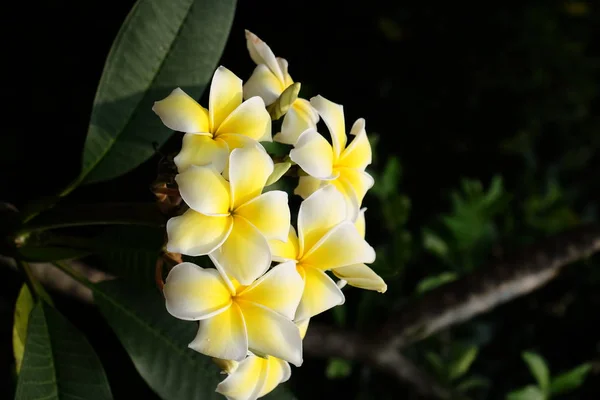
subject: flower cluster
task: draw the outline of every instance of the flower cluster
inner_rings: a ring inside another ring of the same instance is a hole
[[[187,210],[167,222],[167,251],[190,256],[208,255],[215,268],[204,268],[189,262],[180,263],[169,272],[163,289],[168,312],[179,319],[199,321],[199,331],[188,347],[213,358],[228,376],[216,389],[229,399],[255,399],[265,395],[291,376],[290,364],[302,365],[302,340],[312,317],[344,302],[343,285],[384,292],[387,284],[366,264],[375,261],[375,251],[365,240],[365,209],[360,207],[365,194],[373,184],[373,178],[364,170],[371,161],[371,148],[366,135],[364,119],[358,119],[349,131],[353,138],[348,145],[342,106],[317,95],[309,100],[298,98],[299,86],[289,75],[287,61],[274,55],[270,48],[255,35],[247,31],[246,36],[250,56],[257,66],[245,84],[227,68],[219,67],[213,76],[207,110],[177,87],[167,98],[155,103],[153,109],[167,127],[184,133],[181,152],[174,159],[178,172],[175,179]],[[260,143],[273,140],[291,146],[288,161],[298,166],[300,178],[294,193],[302,197],[295,229],[292,225],[287,193],[279,190],[265,191],[265,186],[281,177],[270,155]],[[325,122],[331,138],[330,142],[316,129],[320,118]],[[282,117],[281,130],[272,137],[273,121]]]

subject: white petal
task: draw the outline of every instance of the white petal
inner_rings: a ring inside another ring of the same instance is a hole
[[[230,185],[212,165],[204,166],[198,166],[192,165],[183,172],[177,175],[175,179],[178,185],[180,194],[182,198],[191,209],[200,213],[207,215],[228,215],[230,203]]]
[[[186,262],[177,265],[170,271],[165,282],[163,291],[166,301],[166,307],[169,313],[177,318],[185,320],[198,320],[208,318],[226,310],[231,304],[231,295],[217,270],[213,269],[204,269],[192,263]]]
[[[344,117],[343,106],[332,102],[319,95],[311,98],[310,103],[317,111],[327,126],[331,136],[333,147],[335,160],[337,160],[346,146],[347,139],[346,137]]]
[[[232,72],[223,66],[219,66],[215,72],[211,84],[209,98],[209,117],[212,133],[216,133],[220,125],[235,109],[242,104],[243,96],[243,92],[242,81]]]
[[[221,313],[200,322],[199,329],[196,337],[189,345],[189,347],[201,353],[212,357],[230,360],[241,361],[244,359],[248,351],[248,338],[245,325],[244,318],[239,307],[235,302],[228,309]]]
[[[278,265],[274,267],[245,290],[238,294],[238,297],[246,301],[253,302],[262,305],[283,315],[290,319],[293,319],[302,295],[304,284],[303,279],[297,271],[295,263],[292,260]]]
[[[288,363],[285,361],[275,357],[270,356],[266,359],[268,366],[267,370],[266,379],[264,385],[259,395],[261,397],[269,393],[276,388],[280,384],[290,379],[291,373],[291,369]]]
[[[308,251],[332,228],[348,218],[345,201],[343,195],[332,185],[328,185],[316,191],[301,203],[298,216],[298,227],[300,254],[304,254]]]
[[[265,105],[269,105],[275,102],[284,90],[285,89],[281,83],[268,67],[264,64],[257,65],[250,78],[246,82],[243,87],[244,93],[244,98],[248,99],[255,96],[258,96],[263,99]]]
[[[261,393],[266,383],[269,365],[267,360],[253,355],[248,355],[239,365],[237,369],[224,380],[217,385],[216,392],[225,396],[230,400],[254,400],[261,396]]]
[[[168,220],[166,229],[168,238],[167,249],[170,252],[194,256],[206,255],[221,246],[230,233],[232,226],[233,219],[229,216],[207,216],[196,212],[190,209],[180,216],[174,217]]]
[[[287,361],[299,367],[302,363],[302,340],[297,326],[287,318],[280,314],[265,307],[255,303],[238,300],[243,313],[247,328],[249,349],[256,354],[265,355],[270,355]]]
[[[295,320],[301,320],[308,319],[333,307],[344,303],[345,299],[344,295],[331,278],[327,276],[324,272],[312,267],[303,267],[304,274],[305,286],[302,298],[296,313]]]
[[[323,136],[313,129],[308,129],[302,133],[294,147],[290,152],[290,159],[300,166],[308,175],[321,179],[329,179],[332,177],[333,159],[333,152],[331,146]]]
[[[271,71],[282,84],[285,80],[279,65],[273,52],[267,44],[250,31],[246,30],[247,47],[251,58],[256,64],[264,64],[268,66]]]
[[[296,99],[284,117],[282,124],[281,131],[273,137],[275,141],[286,144],[295,145],[300,135],[308,129],[316,129],[316,126],[319,120],[319,115],[306,99]]]
[[[344,221],[327,232],[302,258],[299,262],[307,264],[324,271],[335,268],[361,263],[372,263],[375,259],[375,251],[360,235],[353,223],[349,221]]]
[[[201,106],[192,98],[179,88],[175,88],[168,97],[160,101],[155,102],[152,109],[161,119],[164,125],[173,130],[188,133],[209,133],[210,130],[207,110]]]

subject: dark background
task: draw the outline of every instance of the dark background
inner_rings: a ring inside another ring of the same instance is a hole
[[[548,181],[559,182],[565,195],[563,201],[580,221],[596,221],[600,191],[599,36],[600,11],[591,2],[525,1],[516,6],[505,3],[466,4],[419,2],[254,2],[241,0],[238,5],[232,31],[221,62],[245,80],[254,68],[245,48],[244,28],[253,31],[268,43],[277,55],[289,60],[291,77],[303,83],[301,95],[306,98],[319,94],[344,105],[348,124],[360,116],[367,119],[367,132],[378,136],[374,174],[393,156],[402,164],[402,179],[397,191],[411,197],[410,216],[403,227],[417,243],[421,227],[435,222],[438,215],[449,211],[449,193],[458,187],[461,178],[477,179],[487,186],[494,175],[500,174],[511,197],[510,210],[515,210],[533,193],[545,190]],[[27,201],[53,192],[76,177],[95,90],[110,46],[133,1],[57,1],[26,4],[14,16],[22,18],[15,35],[5,38],[15,49],[20,89],[14,96],[27,112],[0,136],[2,181],[1,198],[20,207]],[[571,269],[548,286],[474,321],[489,331],[473,369],[492,380],[492,387],[483,396],[494,399],[533,381],[519,356],[524,349],[535,349],[547,358],[554,373],[600,357],[600,289],[598,257],[584,268]],[[302,369],[295,369],[291,385],[300,399],[333,397],[370,398],[410,398],[411,388],[359,365],[345,378],[329,381],[324,374],[326,362],[308,359]],[[117,398],[152,397],[107,326],[93,309],[65,301],[65,312],[99,350]],[[79,188],[64,202],[154,201],[148,185],[155,179],[159,155],[117,180]],[[373,324],[382,318],[389,304],[400,304],[417,282],[436,268],[432,256],[419,252],[406,261],[409,266],[403,274],[382,273],[391,284],[386,299],[371,307]],[[6,288],[1,293],[2,374],[9,374],[11,359],[10,341],[12,311],[20,278],[5,271]],[[508,250],[553,232],[526,227],[516,210],[511,230],[504,226],[495,239]],[[385,246],[390,234],[380,227],[385,216],[375,212],[367,218],[369,239]],[[600,394],[600,374],[591,374],[581,390],[566,398],[594,399]],[[348,329],[362,329],[352,316],[361,300],[350,297],[347,314]],[[560,318],[546,310],[554,303],[564,303],[569,298],[567,311]],[[181,137],[175,134],[162,151],[177,151]],[[377,210],[377,200],[368,194],[365,204]],[[333,323],[332,315],[322,315],[320,321]]]

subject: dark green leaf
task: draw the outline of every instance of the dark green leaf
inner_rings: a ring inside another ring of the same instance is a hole
[[[352,368],[352,364],[348,360],[336,358],[333,358],[329,360],[325,373],[325,374],[328,379],[342,379],[347,377],[351,374]]]
[[[29,321],[29,316],[34,306],[34,300],[26,284],[23,284],[20,290],[15,307],[14,315],[13,334],[13,352],[15,360],[17,374],[20,370],[23,358],[26,340],[28,323]]]
[[[506,400],[546,400],[546,397],[542,391],[536,386],[531,385],[524,388],[511,392],[507,395]]]
[[[107,59],[97,91],[83,154],[82,169],[79,179],[70,189],[80,182],[88,183],[110,179],[131,170],[154,154],[153,143],[163,144],[171,133],[151,110],[153,103],[165,97],[176,87],[180,87],[194,98],[199,98],[209,83],[226,42],[232,22],[235,8],[235,0],[139,0],[134,6],[116,37]]]
[[[448,368],[450,381],[456,379],[464,375],[469,369],[471,365],[475,360],[477,356],[478,352],[478,348],[475,346],[466,346],[468,347],[461,348],[457,355],[450,363]]]
[[[552,379],[550,386],[550,395],[556,395],[565,393],[580,387],[583,383],[588,373],[591,371],[592,367],[590,363],[585,363]]]
[[[101,312],[118,337],[128,353],[138,371],[148,384],[161,398],[169,400],[220,399],[224,398],[215,392],[216,385],[224,378],[209,357],[204,356],[188,348],[188,344],[193,340],[197,331],[197,323],[178,320],[166,312],[163,295],[156,289],[150,290],[130,285],[124,281],[116,280],[94,285],[94,298]],[[288,399],[293,397],[281,388],[267,398],[273,399]]]
[[[426,352],[425,357],[431,368],[433,372],[437,378],[444,381],[447,380],[448,371],[441,357],[437,354],[433,352]]]
[[[543,392],[547,392],[549,386],[550,376],[548,368],[546,363],[544,359],[539,355],[535,353],[531,352],[524,352],[522,356],[524,360],[527,364],[530,371],[537,381],[539,386]]]
[[[15,400],[70,399],[102,400],[112,399],[110,388],[100,361],[85,337],[57,311],[43,302],[39,302],[31,312],[24,356],[16,391]]]
[[[422,294],[426,292],[434,289],[445,284],[453,281],[458,278],[457,274],[453,272],[445,272],[438,275],[425,278],[418,283],[416,289],[416,293]]]
[[[456,390],[462,393],[470,391],[473,389],[478,388],[489,387],[489,380],[485,378],[476,377],[472,377],[465,380],[461,382],[456,386]]]

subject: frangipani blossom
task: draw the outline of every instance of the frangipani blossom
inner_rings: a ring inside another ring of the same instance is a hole
[[[271,255],[267,241],[272,239],[287,240],[290,215],[287,193],[276,190],[261,194],[267,180],[274,168],[272,160],[259,144],[253,147],[233,149],[229,157],[228,182],[212,165],[202,166],[191,166],[175,177],[181,196],[190,209],[182,215],[170,219],[167,224],[168,241],[167,251],[195,256],[217,253],[225,272],[244,285],[249,285],[269,268],[271,261]]]
[[[243,361],[249,351],[262,355],[271,355],[298,366],[302,365],[302,341],[298,327],[291,321],[298,305],[302,292],[303,282],[293,263],[283,263],[275,267],[249,286],[242,286],[235,279],[230,279],[224,274],[218,260],[210,256],[218,269],[205,269],[187,261],[177,265],[169,272],[163,289],[168,312],[179,319],[200,321],[198,334],[188,347],[206,355],[225,360]]]
[[[365,120],[361,118],[354,123],[350,131],[354,138],[351,143],[347,144],[343,107],[320,96],[311,98],[311,105],[316,109],[327,126],[332,138],[332,145],[319,133],[314,129],[308,129],[301,134],[294,148],[290,152],[290,158],[302,168],[309,176],[302,176],[294,193],[306,198],[316,190],[324,185],[331,183],[343,194],[352,213],[357,216],[362,201],[367,191],[373,186],[374,180],[365,170],[366,166],[370,164],[372,159],[371,147],[365,132]]]
[[[180,88],[175,89],[168,97],[154,104],[153,110],[168,128],[185,133],[181,150],[174,160],[179,172],[183,172],[192,165],[205,165],[213,163],[215,168],[220,172],[225,168],[228,156],[233,149],[253,144],[257,141],[271,141],[271,119],[263,101],[260,97],[251,97],[242,103],[243,93],[242,81],[227,68],[220,66],[215,72],[211,83],[208,110],[200,105]]]
[[[338,282],[338,287],[343,287],[346,283],[355,287],[364,289],[377,291],[383,293],[387,290],[387,286],[383,279],[378,275],[368,266],[362,263],[336,268],[332,270],[333,274],[342,280],[341,285]],[[365,217],[364,215],[366,208],[360,210],[357,220],[355,222],[355,226],[363,238],[365,237]]]
[[[304,280],[304,291],[294,319],[300,321],[316,315],[344,302],[344,295],[332,279],[324,271],[351,265],[374,262],[375,258],[375,251],[362,237],[355,225],[348,218],[344,196],[332,185],[328,185],[316,191],[301,203],[298,218],[298,236],[291,226],[287,242],[276,240],[270,240],[273,259],[277,261],[295,260],[297,269]]]
[[[283,360],[273,356],[260,357],[253,354],[249,354],[246,359],[239,363],[234,361],[226,360],[214,360],[229,376],[218,385],[216,391],[224,395],[230,400],[254,400],[264,396],[272,391],[279,384],[287,381],[291,375],[291,369],[288,363]],[[304,338],[308,324],[308,320],[296,324],[300,329],[301,338]]]
[[[275,102],[283,92],[287,88],[294,83],[288,71],[288,63],[285,59],[276,57],[268,45],[254,34],[246,30],[247,47],[251,58],[257,65],[253,73],[244,85],[244,98],[250,98],[257,95],[262,98],[267,106]],[[298,98],[293,103],[283,119],[281,131],[274,136],[275,141],[291,145],[295,144],[300,134],[307,129],[315,128],[320,117],[307,100]]]

